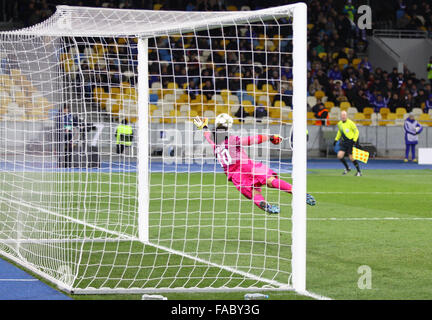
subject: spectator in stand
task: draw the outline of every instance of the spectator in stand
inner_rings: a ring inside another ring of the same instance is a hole
[[[425,101],[425,104],[424,113],[430,113],[428,112],[432,110],[432,92],[430,95],[429,93],[428,100]]]
[[[369,107],[370,107],[370,103],[366,96],[365,92],[364,91],[360,89],[361,90],[358,90],[353,98],[352,102],[351,102],[354,107],[357,108],[358,112],[363,112],[364,108]]]
[[[266,108],[261,104],[259,104],[254,110],[254,114],[255,118],[260,119],[264,117],[267,117],[268,114]]]
[[[403,87],[405,83],[405,81],[403,73],[398,73],[398,77],[393,80],[393,87],[399,89]]]
[[[198,88],[194,79],[189,79],[189,83],[187,88],[187,92],[190,97],[192,100],[196,98],[197,95],[201,94],[201,92]]]
[[[377,113],[379,113],[381,108],[387,108],[387,103],[386,98],[385,100],[381,94],[378,94],[376,99],[373,104],[374,108],[374,111]]]
[[[314,96],[317,91],[322,91],[323,89],[323,88],[319,82],[318,79],[314,79],[312,83],[309,87],[309,95]]]
[[[418,92],[417,96],[415,98],[415,102],[418,107],[422,107],[422,106],[426,101],[428,98],[428,96],[426,96],[425,91],[423,89],[419,89]]]
[[[328,75],[327,73],[328,78],[335,80],[343,80],[342,74],[340,70],[338,65],[336,64],[335,63],[330,71],[329,69]]]
[[[403,102],[399,99],[399,95],[397,93],[393,93],[393,94],[389,100],[388,105],[389,110],[390,108],[390,112],[395,113],[397,108],[403,106]]]
[[[369,63],[368,58],[366,55],[362,60],[359,65],[360,68],[363,68],[369,71],[372,71],[372,66],[370,62]]]
[[[215,89],[213,84],[211,80],[207,79],[201,89],[203,95],[206,96],[207,100],[211,100],[211,99],[215,92]]]
[[[409,93],[403,98],[402,103],[404,105],[402,105],[406,110],[409,113],[416,107],[414,98],[413,97],[411,93]]]

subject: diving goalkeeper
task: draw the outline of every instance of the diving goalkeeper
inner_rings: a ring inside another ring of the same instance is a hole
[[[215,121],[216,127],[213,133],[208,128],[208,118],[195,117],[194,123],[198,129],[203,129],[205,138],[212,146],[216,157],[228,178],[240,192],[247,198],[253,200],[254,204],[263,210],[271,214],[278,214],[280,210],[279,206],[268,203],[261,194],[261,188],[264,184],[271,188],[275,188],[292,194],[292,185],[278,177],[277,173],[262,163],[251,160],[242,146],[262,143],[270,140],[274,144],[279,144],[283,139],[277,135],[260,135],[241,137],[233,135],[229,135],[229,128],[232,124],[232,118],[226,114],[219,114]],[[312,206],[317,203],[312,195],[307,194],[306,203]]]

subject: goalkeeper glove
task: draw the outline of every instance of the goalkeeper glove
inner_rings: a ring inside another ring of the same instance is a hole
[[[270,137],[270,141],[274,144],[280,144],[282,140],[282,139],[283,138],[278,135],[271,135]]]
[[[208,118],[203,118],[202,121],[198,115],[194,120],[194,123],[197,128],[201,130],[201,129],[206,128],[207,128],[208,124]]]

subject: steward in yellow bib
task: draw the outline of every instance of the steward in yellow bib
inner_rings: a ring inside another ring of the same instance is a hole
[[[121,124],[117,126],[116,133],[116,141],[117,153],[122,155],[123,151],[124,153],[125,147],[129,147],[132,145],[133,135],[133,130],[132,126],[129,125],[127,119],[123,120]]]
[[[429,79],[431,86],[432,84],[432,57],[431,55],[428,65],[427,63],[428,81]]]
[[[349,158],[356,168],[357,171],[356,176],[362,176],[361,171],[357,160],[354,160],[352,156],[352,149],[354,145],[358,145],[359,132],[354,122],[347,118],[347,114],[346,111],[341,111],[341,120],[337,123],[338,128],[338,132],[335,138],[334,145],[336,145],[339,141],[339,150],[337,154],[338,159],[344,164],[345,168],[343,173],[344,175],[351,171],[351,170],[344,158],[346,152],[348,154]]]

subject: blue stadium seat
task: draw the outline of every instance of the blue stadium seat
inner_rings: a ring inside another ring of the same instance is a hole
[[[157,102],[159,98],[157,94],[150,94],[149,100],[150,98],[150,103],[154,104],[157,103]]]

